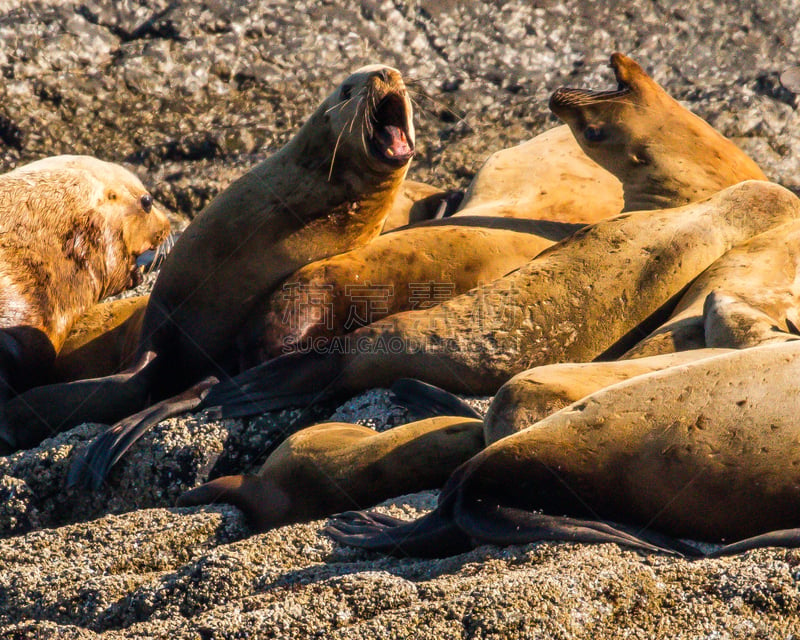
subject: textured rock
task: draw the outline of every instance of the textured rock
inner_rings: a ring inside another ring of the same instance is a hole
[[[616,48],[631,55],[676,97],[740,144],[775,181],[800,192],[800,121],[797,97],[779,85],[780,72],[800,59],[800,5],[794,1],[592,3],[581,0],[526,2],[411,1],[159,0],[0,0],[0,170],[57,153],[87,153],[129,165],[167,207],[190,217],[239,174],[279,147],[338,81],[357,66],[378,60],[399,67],[413,82],[418,109],[419,153],[410,176],[444,187],[464,187],[490,152],[522,141],[555,124],[546,107],[549,94],[560,85],[611,87],[607,56]],[[0,637],[29,638],[239,637],[412,638],[786,638],[800,634],[800,552],[762,549],[739,558],[696,562],[645,556],[611,546],[541,545],[489,548],[440,561],[388,559],[333,546],[314,522],[254,536],[232,507],[168,511],[179,492],[213,475],[253,470],[285,434],[333,414],[334,406],[282,412],[245,422],[203,415],[165,422],[141,440],[96,495],[63,490],[63,479],[74,448],[83,446],[101,427],[87,424],[0,461]],[[384,391],[371,391],[337,409],[335,419],[358,419],[378,429],[406,420]],[[410,517],[433,506],[434,494],[394,499],[387,510]]]

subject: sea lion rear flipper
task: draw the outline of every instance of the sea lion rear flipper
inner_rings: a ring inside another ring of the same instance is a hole
[[[800,528],[773,531],[755,536],[726,545],[715,551],[706,555],[710,558],[717,558],[746,552],[746,551],[758,548],[770,547],[793,548],[800,547]]]
[[[474,547],[472,541],[455,526],[452,520],[442,517],[438,509],[416,520],[406,521],[372,511],[352,511],[336,515],[324,529],[325,533],[341,544],[398,556],[425,557],[445,557],[468,551]]]
[[[665,553],[671,555],[685,555],[698,556],[703,554],[693,547],[661,535],[642,531],[630,532],[624,527],[597,520],[587,520],[564,516],[554,516],[515,508],[493,505],[490,500],[470,503],[461,502],[460,507],[454,511],[454,521],[466,534],[481,543],[504,545],[548,541],[595,543],[612,543],[650,553]]]
[[[67,486],[71,487],[79,484],[90,485],[96,490],[103,483],[110,469],[145,432],[160,421],[177,414],[196,408],[202,401],[210,387],[219,381],[213,377],[208,377],[180,394],[167,399],[118,422],[101,435],[73,461],[67,476]]]
[[[395,403],[407,409],[414,419],[419,420],[437,416],[461,416],[469,418],[483,419],[483,415],[455,395],[436,386],[411,378],[403,378],[396,381],[391,387]]]
[[[307,405],[329,398],[342,390],[338,383],[342,376],[341,362],[338,354],[310,352],[284,355],[247,370],[232,378],[216,385],[211,389],[199,408],[220,407],[222,418],[243,417],[294,406]]]

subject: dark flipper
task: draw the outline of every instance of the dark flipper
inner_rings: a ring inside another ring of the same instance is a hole
[[[417,420],[438,416],[461,416],[469,418],[483,419],[484,416],[455,395],[433,385],[412,378],[401,378],[391,386],[391,390],[394,395],[396,403],[406,408],[413,417]]]
[[[514,508],[498,506],[485,501],[475,501],[465,508],[463,504],[453,512],[455,523],[470,537],[480,542],[501,545],[522,544],[540,541],[555,541],[593,543],[613,543],[651,553],[664,553],[672,555],[703,555],[700,551],[690,546],[657,534],[653,537],[639,532],[633,533],[624,527],[614,526],[599,520],[587,520],[562,516],[553,516]]]
[[[310,352],[284,355],[247,370],[238,375],[215,386],[207,395],[200,408],[220,407],[222,417],[243,417],[295,406],[305,406],[333,396],[342,390],[338,383],[342,373],[341,359],[338,354]]]
[[[210,387],[218,381],[215,377],[208,377],[177,396],[173,396],[118,422],[100,436],[73,461],[67,477],[67,486],[84,485],[97,489],[104,481],[110,469],[139,438],[154,425],[167,418],[195,408],[199,405]]]
[[[800,547],[800,529],[783,529],[769,532],[726,545],[714,552],[708,554],[707,557],[712,558],[716,558],[743,553],[746,551],[758,548],[771,547],[793,548]]]
[[[338,543],[397,556],[426,557],[446,557],[468,551],[474,547],[472,541],[459,530],[450,519],[442,516],[438,509],[414,521],[405,521],[372,511],[353,511],[340,514],[333,518],[325,528],[325,532]]]

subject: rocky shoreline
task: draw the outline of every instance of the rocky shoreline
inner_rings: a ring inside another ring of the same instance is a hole
[[[49,154],[84,153],[127,164],[179,220],[195,215],[218,191],[281,144],[343,76],[362,64],[379,61],[398,67],[414,82],[419,148],[410,176],[446,188],[464,188],[488,154],[526,139],[557,123],[547,109],[547,98],[558,85],[611,87],[608,54],[617,49],[633,56],[678,99],[742,146],[772,179],[800,194],[800,120],[797,97],[779,85],[780,71],[800,61],[800,4],[793,2],[594,3],[577,0],[554,2],[459,2],[351,0],[291,3],[280,0],[245,2],[0,0],[0,166],[4,171]],[[103,427],[86,424],[0,461],[0,637],[17,638],[268,638],[787,638],[800,636],[800,551],[767,549],[723,560],[690,561],[641,554],[608,545],[537,544],[505,548],[486,547],[446,560],[393,559],[334,546],[315,521],[254,536],[235,508],[172,509],[177,494],[213,475],[255,469],[283,435],[336,414],[384,429],[407,419],[385,392],[376,389],[346,403],[271,414],[246,422],[201,415],[166,421],[141,441],[96,494],[63,489],[71,454]],[[392,499],[384,508],[409,518],[433,506],[434,492]]]

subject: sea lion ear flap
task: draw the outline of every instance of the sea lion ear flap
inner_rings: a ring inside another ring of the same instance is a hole
[[[640,65],[630,58],[619,52],[611,54],[610,65],[613,70],[620,89],[629,88],[633,90],[641,89],[654,83]]]

